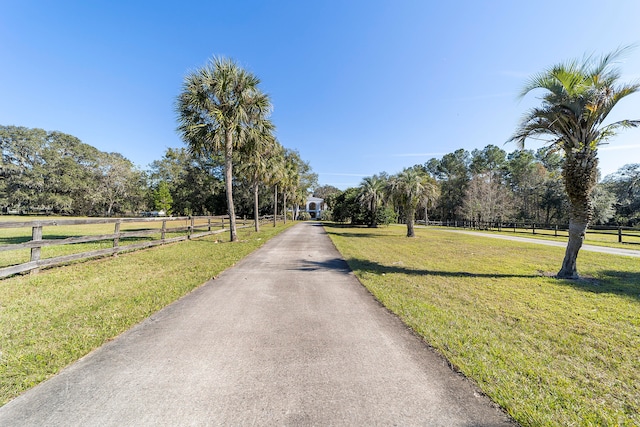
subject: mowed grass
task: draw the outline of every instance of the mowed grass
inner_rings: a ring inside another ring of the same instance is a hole
[[[240,243],[228,243],[228,233],[148,249],[46,270],[38,274],[11,277],[0,281],[0,405],[58,372],[62,368],[83,356],[226,269],[263,244],[267,240],[293,224],[263,227],[259,233],[246,229],[239,230]]]
[[[640,266],[637,259],[581,251],[578,261],[579,272],[587,278],[579,281],[558,280],[548,276],[559,270],[564,250],[560,248],[451,233],[440,230],[418,229],[416,239],[404,238],[405,228],[399,227],[373,229],[344,227],[326,224],[326,230],[361,282],[385,305],[449,360],[451,364],[477,383],[483,391],[524,426],[554,425],[640,426]]]

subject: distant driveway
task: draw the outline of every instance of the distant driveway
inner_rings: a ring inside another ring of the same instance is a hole
[[[218,425],[367,426],[371,425],[476,426],[499,426],[514,425],[472,383],[450,369],[446,363],[376,301],[356,279],[320,225],[303,222],[277,236],[240,263],[71,366],[58,375],[0,408],[0,426],[195,426]]]
[[[493,234],[463,230],[441,229],[437,229],[442,231],[466,234],[500,239],[545,245],[566,248],[567,243],[548,240],[497,234]],[[636,257],[640,257],[640,250],[606,247],[586,244],[582,244],[581,250],[595,252],[617,255]]]

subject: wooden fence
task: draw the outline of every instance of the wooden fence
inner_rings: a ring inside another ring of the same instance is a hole
[[[99,218],[42,220],[18,222],[0,222],[0,229],[31,229],[31,237],[16,237],[23,242],[0,245],[0,253],[8,251],[30,250],[29,261],[6,266],[0,269],[0,278],[29,271],[36,272],[42,268],[65,264],[73,261],[116,254],[121,252],[134,250],[216,234],[228,231],[229,216],[199,216],[195,217],[124,218]],[[114,224],[113,234],[73,235],[60,238],[43,238],[45,229],[66,226],[95,225]],[[42,248],[53,246],[86,244],[97,242],[102,245],[108,244],[109,247],[64,255],[42,258]],[[237,228],[253,227],[253,220],[239,218]],[[260,217],[260,223],[273,221],[273,216]],[[131,230],[120,229],[126,225],[138,227]]]
[[[532,222],[510,222],[506,223],[475,221],[461,221],[429,221],[429,225],[436,225],[450,227],[456,227],[483,230],[511,231],[515,233],[527,233],[541,235],[548,235],[556,237],[564,237],[568,236],[568,225],[549,225],[539,224]],[[598,235],[605,235],[613,237],[618,243],[635,244],[640,244],[640,230],[629,227],[591,226],[587,229],[587,234]],[[424,220],[420,222],[424,225]]]

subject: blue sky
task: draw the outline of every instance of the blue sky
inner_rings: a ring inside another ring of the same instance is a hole
[[[530,75],[563,60],[607,52],[621,46],[640,42],[640,3],[634,0],[605,2],[589,0],[547,1],[307,1],[53,1],[5,0],[0,4],[0,124],[64,131],[104,151],[120,152],[144,170],[170,147],[183,146],[176,132],[175,100],[187,72],[205,64],[214,55],[231,57],[261,78],[261,89],[271,95],[278,138],[285,147],[297,149],[319,175],[319,182],[343,188],[358,185],[362,178],[383,171],[391,173],[463,147],[470,151],[493,143],[509,152],[517,147],[506,144],[524,112],[538,101],[533,93],[521,101],[516,97]],[[626,130],[599,151],[603,176],[628,163],[640,163],[640,129]],[[621,102],[610,119],[640,119],[640,93]],[[640,80],[640,45],[620,65],[625,81]]]

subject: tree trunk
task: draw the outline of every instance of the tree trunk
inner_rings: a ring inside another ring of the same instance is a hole
[[[575,219],[570,219],[569,228],[569,238],[561,270],[558,272],[557,277],[567,279],[575,279],[579,278],[577,270],[577,257],[584,240],[588,223],[574,220]]]
[[[277,184],[275,184],[274,187],[274,213],[273,226],[276,227],[277,223],[277,198]]]
[[[286,224],[287,220],[287,216],[286,201],[287,197],[286,196],[286,192],[283,192],[283,210],[284,220],[284,224]]]
[[[253,187],[254,193],[254,210],[255,232],[259,232],[259,200],[258,192],[259,188],[259,184],[256,182]]]
[[[597,166],[598,162],[595,150],[587,148],[580,151],[572,151],[567,153],[563,171],[565,186],[570,203],[569,238],[561,270],[557,274],[557,278],[575,279],[579,278],[576,264],[578,253],[584,241],[585,233],[593,212],[590,194],[597,181]]]
[[[230,220],[230,241],[234,242],[238,241],[236,225],[235,210],[233,200],[232,188],[233,182],[233,157],[232,159],[233,151],[233,136],[230,130],[228,131],[225,139],[225,187],[227,198],[228,212]]]
[[[415,209],[411,209],[407,210],[406,220],[407,228],[407,237],[415,237],[414,225]]]

